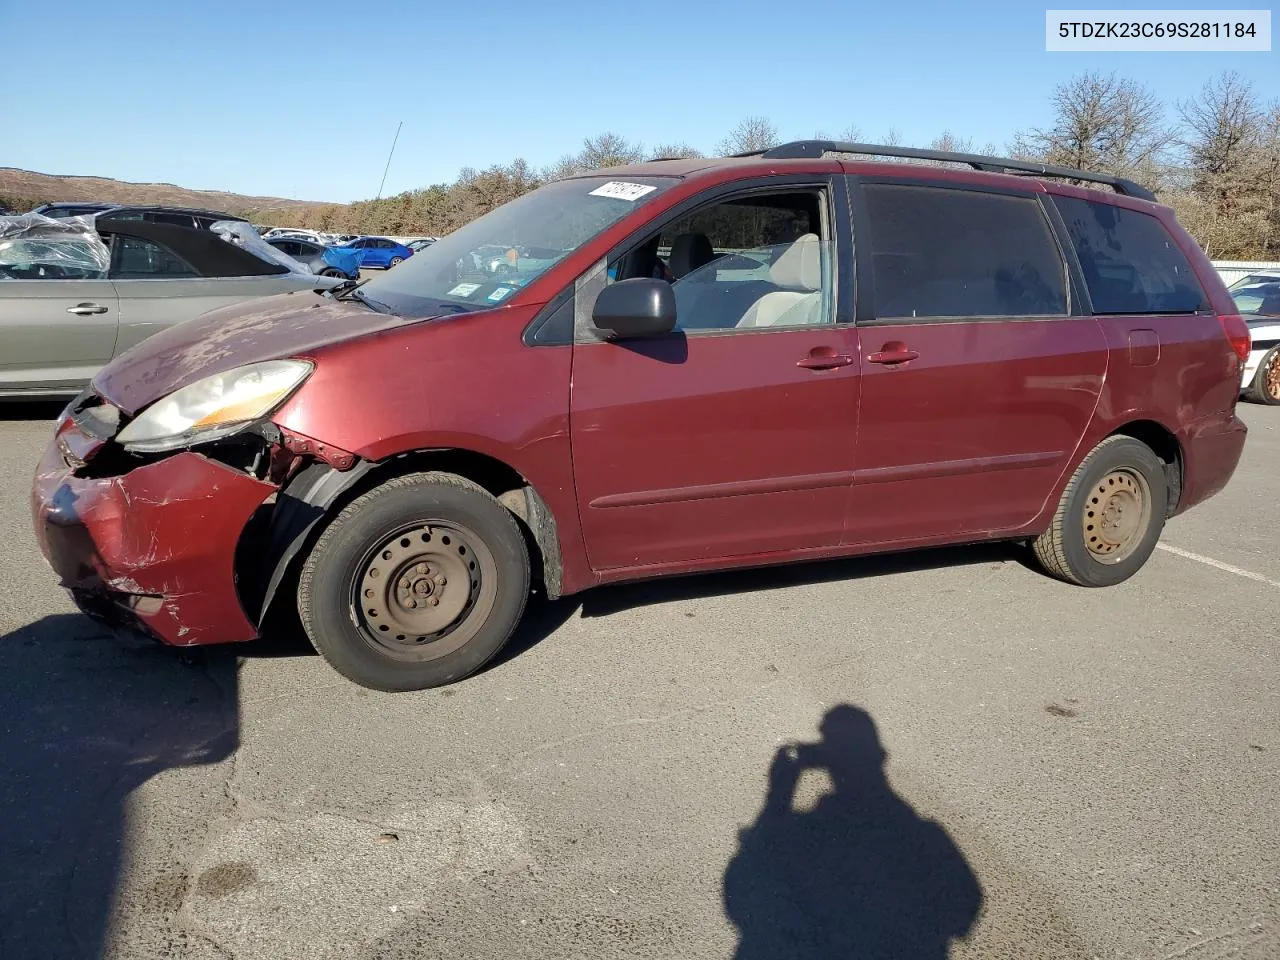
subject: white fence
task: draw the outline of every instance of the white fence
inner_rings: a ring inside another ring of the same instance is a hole
[[[1212,261],[1212,264],[1222,278],[1225,284],[1229,286],[1236,281],[1250,273],[1262,270],[1280,271],[1280,262],[1242,261]]]

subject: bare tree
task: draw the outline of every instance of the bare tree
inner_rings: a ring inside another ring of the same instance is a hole
[[[1163,121],[1163,106],[1151,91],[1131,80],[1089,71],[1059,85],[1053,94],[1054,122],[1049,128],[1038,128],[1016,134],[1011,151],[1016,155],[1083,170],[1109,172],[1129,176],[1153,174],[1172,138]]]
[[[1178,104],[1182,124],[1180,142],[1185,151],[1190,194],[1178,210],[1188,228],[1206,249],[1221,257],[1224,251],[1246,251],[1251,255],[1260,255],[1275,249],[1280,234],[1277,230],[1277,200],[1274,182],[1280,168],[1276,144],[1280,137],[1280,121],[1261,107],[1250,83],[1234,72],[1225,72],[1204,85],[1199,94]]]
[[[578,159],[583,170],[590,170],[639,162],[644,156],[643,148],[612,132],[606,132],[595,137],[589,137],[584,140],[584,145]]]
[[[699,158],[705,156],[700,150],[686,143],[661,144],[648,151],[648,159]]]
[[[1262,254],[1264,259],[1275,259],[1280,250],[1280,100],[1270,102],[1260,124],[1258,167],[1258,181],[1264,197],[1265,213],[1265,222]]]
[[[761,116],[754,116],[743,119],[717,146],[717,153],[723,156],[764,150],[782,143],[777,128],[768,118]]]
[[[961,153],[973,153],[973,147],[972,138],[962,138],[955,135],[949,130],[944,130],[942,134],[932,140],[928,149],[948,152]]]
[[[862,135],[861,129],[855,124],[848,124],[842,131],[840,135],[841,140],[847,142],[859,142]]]
[[[1261,113],[1251,84],[1234,72],[1227,72],[1204,85],[1199,94],[1178,104],[1183,126],[1181,142],[1187,152],[1190,166],[1201,178],[1218,180],[1238,176],[1247,168],[1260,133]]]

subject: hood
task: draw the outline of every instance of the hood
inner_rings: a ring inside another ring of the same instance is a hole
[[[311,291],[260,298],[213,311],[145,339],[104,367],[93,380],[93,389],[127,414],[134,414],[148,404],[199,379],[249,363],[306,354],[321,347],[361,335],[421,322],[423,318],[395,316],[376,312],[355,301],[334,301]]]

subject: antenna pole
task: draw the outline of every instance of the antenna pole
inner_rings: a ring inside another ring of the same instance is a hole
[[[390,164],[398,138],[401,129],[404,121],[400,121],[390,150],[381,183],[375,200],[380,199],[385,183]]]

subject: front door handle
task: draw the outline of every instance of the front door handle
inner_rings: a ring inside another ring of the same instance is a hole
[[[798,367],[813,370],[826,370],[850,365],[855,362],[855,358],[849,355],[836,353],[834,349],[827,347],[817,347],[810,351],[809,355],[797,362]]]
[[[919,353],[909,348],[901,342],[892,342],[884,345],[880,351],[871,353],[867,357],[868,362],[872,363],[893,365],[907,362],[919,358]]]
[[[68,307],[66,312],[76,315],[83,316],[93,315],[106,313],[109,308],[95,303],[85,302],[72,307]]]

